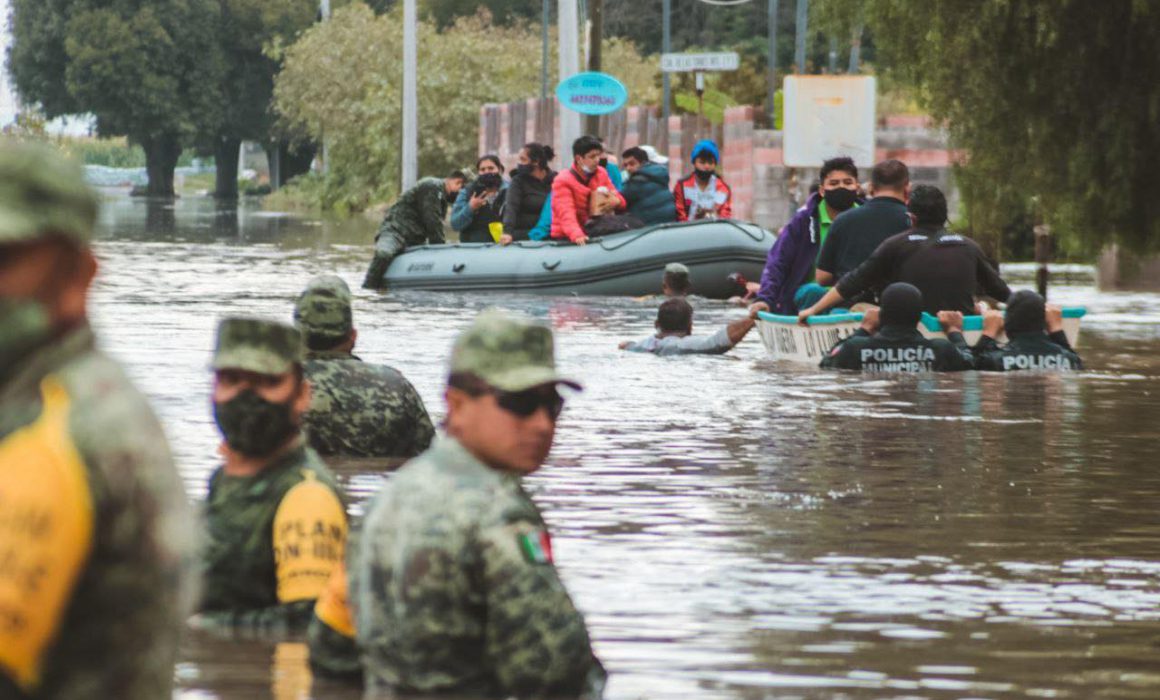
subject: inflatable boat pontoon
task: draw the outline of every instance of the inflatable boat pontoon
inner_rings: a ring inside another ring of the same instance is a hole
[[[393,260],[384,278],[388,290],[471,291],[517,291],[548,295],[613,295],[636,296],[659,293],[663,268],[669,263],[684,263],[689,269],[694,294],[712,298],[726,298],[740,292],[727,277],[736,272],[751,280],[759,279],[775,235],[755,225],[727,220],[715,220],[655,226],[596,238],[583,247],[554,241],[514,243],[506,247],[495,244],[444,244],[413,247]]]

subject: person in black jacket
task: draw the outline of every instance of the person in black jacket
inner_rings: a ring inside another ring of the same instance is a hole
[[[890,159],[876,165],[871,172],[871,198],[861,206],[848,209],[835,218],[819,252],[815,274],[818,285],[830,286],[866,261],[885,240],[908,229],[911,225],[906,203],[910,192],[909,174],[907,166],[899,160]],[[876,294],[868,294],[859,300],[872,301],[876,299]]]
[[[802,323],[811,316],[821,313],[843,301],[855,298],[863,293],[896,282],[906,282],[914,285],[921,291],[926,311],[933,314],[943,310],[953,310],[963,314],[977,314],[974,296],[979,290],[1003,303],[1010,297],[1010,290],[975,242],[968,237],[946,231],[947,207],[945,196],[937,187],[921,185],[913,188],[908,208],[914,219],[914,227],[889,238],[860,266],[846,275],[816,303],[798,314]]]
[[[964,371],[974,369],[974,357],[962,334],[963,315],[956,311],[939,311],[938,317],[947,338],[926,338],[917,329],[923,306],[922,294],[915,286],[904,283],[893,283],[882,293],[882,307],[865,312],[862,325],[854,334],[838,342],[821,361],[820,368],[859,370],[869,372],[902,373],[937,371]]]
[[[647,225],[675,222],[677,217],[674,196],[669,187],[669,173],[666,167],[658,163],[651,162],[646,151],[639,147],[632,147],[622,152],[621,163],[629,174],[622,187],[622,193],[627,203],[626,213],[635,216]]]
[[[478,177],[460,192],[451,210],[450,221],[451,228],[459,233],[460,243],[489,243],[494,241],[490,229],[491,224],[501,221],[508,184],[502,177],[503,167],[498,155],[485,155],[476,162]]]
[[[1047,306],[1042,296],[1030,290],[1021,290],[1011,295],[1007,305],[1006,318],[1000,312],[990,311],[984,314],[983,335],[973,349],[978,369],[986,371],[1047,370],[1064,371],[1083,369],[1081,359],[1071,348],[1063,327],[1062,311],[1058,306]],[[1008,340],[1006,346],[1000,346],[997,339],[1005,327]]]
[[[552,183],[556,174],[548,165],[555,155],[552,147],[533,142],[525,145],[519,152],[516,169],[507,192],[503,217],[504,233],[500,240],[505,246],[515,240],[529,240],[529,231],[536,226],[547,199],[551,193]]]

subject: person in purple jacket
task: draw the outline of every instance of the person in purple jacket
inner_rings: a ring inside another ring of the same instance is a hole
[[[781,230],[775,243],[768,255],[756,301],[750,308],[751,313],[761,310],[783,315],[796,315],[799,303],[805,308],[826,292],[824,288],[813,289],[816,285],[803,289],[803,300],[794,302],[799,289],[813,281],[816,259],[834,218],[858,203],[858,170],[852,159],[847,157],[835,157],[824,162],[820,172],[820,188]]]

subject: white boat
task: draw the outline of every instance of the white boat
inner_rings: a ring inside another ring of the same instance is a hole
[[[796,316],[786,316],[759,312],[757,327],[767,351],[773,359],[815,366],[819,364],[823,356],[840,340],[852,334],[861,325],[863,313],[837,313],[811,317],[806,325],[799,324]],[[1081,307],[1063,308],[1063,329],[1072,348],[1078,347],[1081,318],[1086,314],[1086,309]],[[982,333],[983,316],[965,316],[964,321],[964,336],[970,346],[976,344]],[[929,314],[924,313],[917,329],[926,337],[944,337],[937,319]],[[1005,336],[1001,336],[999,342],[1005,342]]]

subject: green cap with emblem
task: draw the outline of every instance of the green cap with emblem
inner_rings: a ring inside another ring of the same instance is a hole
[[[270,375],[284,374],[302,362],[301,334],[297,329],[289,325],[266,319],[236,317],[223,319],[219,325],[213,359],[211,365],[213,370],[234,369]]]
[[[0,148],[0,244],[23,243],[52,234],[62,235],[81,245],[88,245],[98,212],[98,195],[86,184],[81,166],[48,146],[5,139]]]
[[[480,313],[469,327],[458,336],[452,348],[450,368],[452,373],[471,373],[497,389],[510,392],[518,392],[548,383],[561,383],[580,390],[581,385],[576,381],[562,377],[556,372],[553,334],[550,328],[539,324],[529,318],[496,309],[489,309]]]
[[[312,279],[296,301],[293,317],[295,324],[304,336],[309,339],[332,340],[337,343],[347,338],[353,328],[350,289],[342,279],[334,275],[322,275]]]

